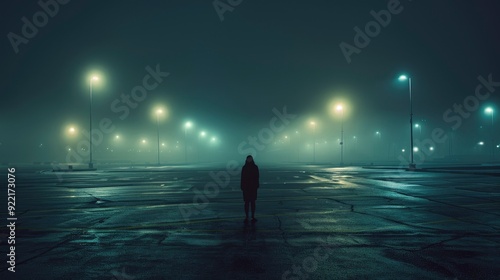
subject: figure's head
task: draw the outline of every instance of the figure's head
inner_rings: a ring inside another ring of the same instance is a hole
[[[252,156],[250,155],[249,154],[246,158],[246,163],[253,163],[254,161]]]

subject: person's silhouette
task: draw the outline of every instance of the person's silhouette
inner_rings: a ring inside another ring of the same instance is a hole
[[[241,177],[241,182],[240,187],[243,193],[243,197],[245,204],[244,206],[246,217],[244,221],[246,223],[248,222],[249,212],[249,206],[251,206],[252,222],[256,222],[255,215],[257,194],[257,190],[259,187],[259,168],[255,163],[252,156],[248,154],[245,164],[242,168]]]

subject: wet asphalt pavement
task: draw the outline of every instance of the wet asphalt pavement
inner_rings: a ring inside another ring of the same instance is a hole
[[[9,230],[2,230],[0,238],[3,257],[0,279],[330,279],[500,279],[500,176],[435,172],[410,172],[393,169],[365,169],[358,167],[332,168],[321,166],[284,165],[280,167],[261,166],[261,186],[258,193],[256,223],[244,224],[243,200],[239,186],[239,173],[223,166],[173,167],[98,167],[97,171],[55,173],[48,170],[16,167],[15,273],[8,271],[7,259]],[[1,195],[7,208],[6,190]]]

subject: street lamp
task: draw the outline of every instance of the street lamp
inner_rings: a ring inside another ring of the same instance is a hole
[[[399,75],[399,81],[404,81],[408,80],[409,87],[410,103],[410,146],[411,162],[409,165],[409,169],[411,170],[415,170],[416,166],[414,162],[414,156],[413,151],[414,153],[413,146],[413,114],[412,93],[412,78],[405,75],[401,75],[400,77]]]
[[[417,125],[416,123],[414,127],[419,129],[419,133],[421,137],[422,130],[422,126],[421,125],[417,123]]]
[[[344,152],[343,145],[344,136],[343,121],[343,117],[344,113],[343,106],[341,105],[337,105],[336,110],[341,112],[341,138],[340,142],[341,148],[341,157],[340,164],[341,166],[344,165],[343,156],[343,150]]]
[[[185,143],[185,162],[186,164],[188,160],[187,153],[187,129],[191,128],[192,127],[192,123],[189,121],[187,122],[186,122],[184,127],[185,137],[184,141]]]
[[[495,157],[495,147],[494,142],[495,144],[494,137],[494,128],[493,130],[494,124],[494,110],[492,107],[488,107],[485,109],[485,113],[487,114],[491,114],[491,141],[492,149],[491,147],[492,153],[491,152],[492,157],[492,161],[494,161]]]
[[[298,130],[296,131],[295,132],[297,136],[297,144],[296,142],[297,150],[297,162],[300,162],[300,134]]]
[[[381,159],[383,158],[383,154],[382,149],[383,146],[381,138],[381,133],[380,131],[376,131],[375,134],[378,139],[379,140],[374,141],[373,148],[373,156],[374,160],[377,160],[377,156],[381,155],[380,156],[380,160]]]
[[[313,121],[311,121],[310,124],[313,128],[313,162],[315,162],[315,158],[316,142],[315,133],[316,123]]]
[[[197,149],[198,162],[202,162],[200,160],[200,146],[201,138],[205,138],[206,137],[206,133],[205,131],[201,131],[198,138]]]
[[[92,155],[92,150],[93,152],[92,146],[93,148],[92,140],[93,136],[92,138],[92,87],[93,81],[96,81],[100,79],[96,76],[93,76],[90,80],[90,120],[89,119],[90,127],[90,132],[89,130],[90,138],[90,148],[89,146],[90,152],[89,169],[91,169],[93,168]]]
[[[160,109],[159,108],[156,112],[157,128],[157,164],[160,165],[160,139],[159,122],[159,116],[164,112]]]

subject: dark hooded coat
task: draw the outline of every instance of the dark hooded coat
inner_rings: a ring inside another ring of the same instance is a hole
[[[257,165],[253,162],[246,162],[242,168],[241,177],[241,189],[243,192],[243,197],[244,201],[255,201],[257,198],[257,190],[259,187],[259,169]]]

